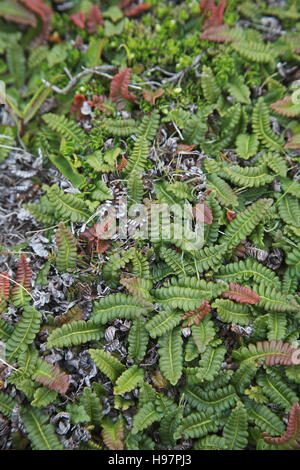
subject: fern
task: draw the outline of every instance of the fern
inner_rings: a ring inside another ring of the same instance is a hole
[[[194,438],[199,438],[207,435],[208,433],[217,432],[219,431],[223,424],[222,420],[213,416],[207,409],[205,412],[199,413],[194,413],[187,416],[183,419],[181,424],[175,433],[174,437],[179,440],[183,435],[185,439]]]
[[[295,197],[289,194],[286,194],[286,195],[278,200],[278,208],[280,216],[286,223],[292,225],[296,227],[300,227],[300,211],[298,201]]]
[[[102,422],[102,437],[105,444],[110,450],[124,450],[124,425],[122,420],[120,419],[114,423],[111,420],[107,419]]]
[[[64,222],[60,222],[55,237],[56,244],[58,248],[58,252],[56,256],[56,264],[59,271],[62,272],[72,271],[76,267],[77,247],[77,243],[76,239],[72,233],[66,229]]]
[[[269,118],[269,111],[267,106],[262,97],[260,97],[255,105],[253,110],[252,121],[252,125],[254,133],[265,146],[273,150],[281,150],[283,146],[283,139],[278,135],[274,133],[271,129]]]
[[[291,409],[293,403],[297,400],[297,396],[293,390],[286,384],[280,374],[274,370],[270,371],[268,369],[267,373],[261,372],[257,377],[257,381],[258,385],[262,387],[266,395],[270,398],[271,402],[276,404],[288,411]]]
[[[126,171],[130,174],[134,173],[138,174],[142,173],[146,165],[148,156],[148,145],[145,135],[140,135],[142,136],[138,137],[135,143],[132,154],[129,159],[126,167]]]
[[[178,327],[170,331],[161,336],[158,343],[159,347],[159,357],[160,355],[159,365],[161,372],[172,385],[176,385],[182,374],[183,367],[182,354],[182,342],[181,331]]]
[[[101,125],[105,128],[104,129],[112,135],[118,137],[124,137],[128,136],[132,134],[136,134],[137,130],[136,121],[133,119],[126,119],[122,120],[110,118],[102,121]]]
[[[99,301],[94,303],[93,314],[93,320],[97,323],[104,324],[117,318],[123,318],[134,319],[146,313],[153,308],[152,304],[147,301],[140,299],[124,294],[117,293],[119,294],[112,294],[99,300]]]
[[[146,329],[149,333],[152,338],[156,338],[156,337],[164,335],[175,327],[180,324],[181,320],[181,314],[175,311],[171,310],[167,310],[161,312],[157,314],[148,321],[145,326]]]
[[[157,110],[154,110],[151,115],[145,115],[136,133],[137,137],[143,136],[148,142],[151,142],[154,138],[159,125],[160,116]]]
[[[68,323],[59,328],[54,329],[49,336],[47,342],[47,347],[50,348],[54,347],[59,348],[68,347],[88,342],[93,340],[97,340],[101,338],[103,334],[103,329],[95,324],[94,320],[85,321],[79,320]]]
[[[11,396],[1,391],[0,394],[0,412],[5,416],[9,418],[10,418],[13,410],[17,403]]]
[[[102,423],[103,414],[102,416],[102,407],[100,398],[89,388],[85,387],[82,394],[80,398],[80,403],[84,408],[85,411],[89,417],[91,422],[95,426],[99,426],[104,423]]]
[[[229,185],[223,179],[216,175],[209,175],[207,178],[207,183],[208,187],[216,192],[220,200],[221,204],[222,204],[226,206],[232,206],[234,207],[238,205],[238,200],[237,196]]]
[[[204,66],[203,65],[201,81],[201,85],[204,97],[207,102],[211,104],[215,104],[221,94],[221,90],[217,84],[216,80],[210,67]]]
[[[249,61],[261,63],[270,63],[273,59],[274,52],[269,45],[266,45],[262,43],[249,40],[239,40],[241,41],[232,42],[231,47],[240,55],[245,58]]]
[[[12,289],[11,297],[13,302],[16,307],[22,307],[29,303],[30,299],[31,283],[32,275],[32,271],[28,262],[26,258],[25,254],[22,254],[19,261],[17,270],[16,279],[16,283]]]
[[[114,394],[123,394],[131,391],[134,389],[144,381],[144,371],[136,365],[134,365],[122,373],[118,378],[115,385],[114,390]]]
[[[290,365],[294,363],[293,353],[298,350],[291,345],[280,340],[278,341],[273,340],[269,341],[259,342],[256,344],[249,344],[247,348],[243,347],[239,350],[233,351],[233,357],[239,361],[243,361],[247,363],[257,361],[258,362],[265,361],[266,366],[273,366],[278,364],[285,365]]]
[[[250,402],[246,402],[246,408],[249,420],[253,422],[259,426],[261,430],[266,432],[273,436],[284,433],[284,426],[279,417],[266,406],[265,405],[252,402],[248,401]]]
[[[299,312],[299,305],[294,298],[290,295],[285,295],[270,286],[268,286],[263,282],[258,285],[253,287],[259,296],[260,300],[259,307],[263,307],[264,309],[269,310],[276,312]]]
[[[69,120],[66,117],[57,115],[57,114],[48,113],[43,115],[43,119],[52,131],[54,131],[64,138],[68,141],[73,142],[80,146],[85,139],[85,135],[82,129],[79,128],[76,123]]]
[[[215,391],[205,391],[201,388],[195,386],[185,387],[184,390],[185,395],[189,403],[200,412],[204,412],[208,409],[218,413],[225,411],[233,406],[237,402],[238,398],[233,387],[231,385],[218,389]]]
[[[27,434],[31,442],[31,446],[33,450],[63,450],[63,446],[55,433],[55,429],[53,424],[48,424],[48,417],[39,410],[31,407],[26,407],[24,406],[21,411],[21,415],[25,428]]]
[[[223,436],[225,440],[226,445],[229,450],[243,450],[246,446],[248,442],[248,434],[247,430],[248,426],[247,413],[242,403],[238,402],[236,407],[232,410],[230,415],[227,420],[223,430]]]
[[[31,404],[34,407],[38,408],[42,408],[46,407],[51,403],[55,402],[55,401],[57,397],[57,392],[48,388],[44,387],[41,387],[34,391],[33,401],[32,399]]]
[[[236,217],[227,227],[224,234],[219,241],[222,243],[226,243],[228,248],[229,249],[237,245],[241,241],[245,240],[248,235],[252,232],[255,227],[264,217],[264,213],[268,211],[273,203],[273,199],[260,199],[254,203],[245,210],[239,213]]]
[[[228,165],[221,167],[224,172],[224,176],[238,186],[247,187],[256,187],[263,186],[274,180],[274,176],[268,173],[267,166],[263,163],[255,167],[247,167],[243,168],[237,165]]]
[[[213,323],[209,318],[210,318],[210,316],[206,316],[200,323],[200,325],[196,326],[197,325],[192,326],[192,335],[193,339],[198,351],[201,353],[205,352],[207,346],[212,340],[215,336],[215,331]]]
[[[222,346],[215,349],[209,346],[206,350],[202,355],[198,370],[196,376],[201,382],[205,380],[206,381],[212,381],[216,376],[218,374],[226,352],[226,348]]]
[[[96,365],[101,371],[103,374],[107,375],[112,382],[115,382],[125,369],[125,366],[117,359],[108,353],[102,350],[98,349],[89,349],[89,353]]]
[[[128,356],[138,363],[144,356],[146,352],[149,338],[148,334],[147,327],[139,317],[138,319],[134,320],[131,327],[128,337],[129,345],[128,352]]]
[[[275,288],[280,289],[280,280],[272,270],[263,265],[257,261],[249,257],[245,260],[238,261],[240,262],[231,263],[221,267],[217,277],[227,282],[230,282],[238,280],[248,282],[251,278],[258,283],[263,282],[267,283]]]
[[[150,402],[146,404],[138,410],[137,414],[134,416],[133,421],[133,425],[132,432],[134,435],[144,430],[145,429],[150,427],[154,422],[159,420],[160,417],[155,408],[154,404]]]
[[[258,150],[258,144],[259,144],[257,136],[254,134],[240,134],[237,136],[236,143],[236,152],[239,158],[241,158],[245,160],[247,160],[256,154]]]
[[[285,338],[286,334],[286,327],[287,321],[286,317],[281,314],[283,313],[277,312],[270,312],[268,315],[268,340],[280,340],[281,338]]]
[[[290,252],[287,255],[286,260],[286,264],[290,266],[294,271],[297,276],[300,277],[300,243],[299,243],[297,248],[295,248]]]
[[[215,308],[222,322],[227,323],[233,323],[241,325],[249,325],[252,319],[251,311],[247,305],[237,304],[230,300],[220,299],[216,299],[214,303],[212,304],[212,308]]]
[[[24,310],[21,318],[14,329],[6,344],[6,357],[8,362],[16,358],[26,350],[27,346],[33,342],[36,335],[40,329],[41,314],[36,310],[32,307],[26,306]]]
[[[69,219],[73,222],[83,222],[87,220],[88,216],[88,211],[85,206],[85,203],[80,199],[59,189],[59,187],[55,184],[51,186],[43,185],[42,189],[47,192],[47,195],[50,203],[55,209],[58,215],[64,219],[64,220]]]

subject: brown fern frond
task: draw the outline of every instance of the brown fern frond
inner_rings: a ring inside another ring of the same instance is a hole
[[[43,0],[19,0],[19,2],[23,3],[28,9],[39,15],[43,23],[43,27],[40,37],[45,41],[47,41],[49,37],[51,29],[51,21],[53,12],[51,8],[47,5],[43,3]]]
[[[192,311],[187,311],[182,317],[183,320],[188,320],[183,323],[183,326],[191,327],[194,324],[198,326],[203,319],[203,318],[209,314],[211,309],[210,303],[205,299],[203,299],[200,306],[196,309]]]
[[[287,445],[288,448],[296,449],[300,449],[300,407],[298,402],[294,402],[291,409],[287,426],[286,431],[284,435],[279,437],[271,437],[264,434],[264,439],[267,443],[275,445]]]
[[[85,14],[83,11],[79,11],[71,15],[70,16],[70,20],[79,28],[83,30],[85,29],[85,20],[86,22]]]
[[[124,16],[129,17],[135,17],[139,16],[142,12],[149,10],[151,8],[151,4],[149,3],[145,3],[147,4],[136,4],[132,5],[129,9],[125,9],[124,14]]]
[[[255,304],[259,302],[260,302],[260,298],[258,294],[250,289],[244,286],[242,286],[233,282],[232,281],[229,285],[230,290],[223,292],[221,296],[224,298],[229,298],[227,299],[233,300],[239,303]]]
[[[115,423],[110,423],[106,426],[103,422],[102,437],[104,442],[108,449],[113,450],[123,450],[124,448],[124,429],[123,422],[120,420]]]
[[[4,300],[4,301],[8,299],[10,294],[10,284],[8,272],[2,272],[0,278],[0,302]]]
[[[84,102],[86,101],[85,97],[81,94],[76,94],[74,97],[70,110],[70,115],[76,114],[76,120],[78,120],[82,117],[81,110],[82,107]]]
[[[67,392],[70,383],[70,379],[69,375],[64,372],[61,372],[60,368],[49,363],[45,361],[41,361],[41,362],[34,376],[34,380],[38,382],[52,390],[55,390],[63,395]]]
[[[292,98],[293,97],[289,96],[270,104],[271,109],[272,109],[279,114],[288,117],[294,117],[298,115],[299,115],[299,113],[300,107],[292,103]]]
[[[30,291],[31,287],[32,273],[32,271],[28,262],[26,258],[25,254],[22,254],[19,261],[17,271],[16,277],[15,281],[19,284],[20,284],[29,291]],[[12,288],[12,292],[13,294],[15,290],[19,290],[19,286],[14,286],[13,290]]]
[[[143,96],[145,100],[149,102],[153,107],[155,104],[156,99],[157,99],[162,96],[165,92],[163,88],[160,88],[154,91],[149,90],[145,88],[144,88],[142,92],[143,92]]]
[[[206,29],[205,30],[205,31],[201,33],[200,38],[200,39],[204,40],[208,40],[214,42],[220,43],[225,42],[232,42],[238,40],[234,36],[230,34],[230,30],[228,26],[229,25],[222,25],[218,26],[212,26]]]
[[[97,30],[98,25],[104,26],[104,22],[99,8],[97,4],[95,4],[90,8],[89,13],[87,20],[87,29],[89,34],[94,34]]]
[[[154,374],[151,378],[151,379],[153,383],[156,388],[161,389],[165,388],[168,384],[168,382],[165,377],[164,377],[160,371],[161,370],[156,370]]]
[[[136,96],[128,90],[129,81],[131,72],[131,68],[124,68],[114,76],[111,82],[110,87],[110,97],[113,102],[117,104],[117,109],[120,110],[125,107],[125,100],[134,101],[136,100]]]

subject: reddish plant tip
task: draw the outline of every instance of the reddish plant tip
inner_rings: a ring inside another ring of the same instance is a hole
[[[77,12],[77,13],[70,15],[70,19],[75,25],[76,26],[83,30],[85,29],[85,22],[86,20],[85,15],[83,11],[82,11]]]

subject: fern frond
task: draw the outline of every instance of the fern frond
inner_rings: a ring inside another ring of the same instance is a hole
[[[21,318],[14,329],[6,344],[6,357],[8,362],[18,357],[22,353],[26,350],[27,346],[33,342],[36,335],[40,329],[41,313],[36,310],[32,307],[26,306],[24,310]]]
[[[108,132],[112,135],[118,137],[125,137],[134,134],[136,134],[137,130],[136,121],[133,119],[117,119],[109,118],[102,121],[101,124],[107,132]]]
[[[107,419],[102,421],[102,437],[105,444],[110,450],[124,450],[124,427],[123,420],[119,418],[116,422],[112,422],[112,420]]]
[[[138,174],[142,173],[146,165],[149,154],[148,149],[148,144],[147,140],[144,135],[142,135],[136,139],[132,153],[129,159],[126,168],[126,170],[129,174],[134,173]]]
[[[174,436],[175,439],[180,439],[183,435],[185,439],[194,438],[198,438],[206,436],[208,433],[217,432],[221,429],[223,425],[223,421],[212,414],[211,415],[207,409],[205,412],[199,413],[193,413],[187,416],[183,419],[181,424],[175,433]]]
[[[52,131],[54,131],[64,138],[68,141],[78,143],[76,144],[81,145],[85,140],[85,134],[83,130],[79,128],[75,122],[67,119],[67,118],[61,115],[49,113],[42,115],[43,119]]]
[[[0,392],[0,412],[5,416],[9,418],[11,417],[12,412],[14,408],[17,403],[18,402],[9,395],[8,394],[1,391]]]
[[[209,346],[206,350],[202,355],[199,363],[199,367],[196,376],[201,382],[205,380],[206,381],[211,382],[219,372],[226,352],[226,348],[222,346],[215,348]]]
[[[249,188],[263,186],[273,181],[274,177],[273,175],[269,174],[268,169],[265,163],[259,165],[254,167],[241,167],[238,165],[230,164],[232,165],[223,165],[222,170],[224,173],[224,178],[228,179],[238,186],[247,187]]]
[[[181,319],[181,314],[175,311],[171,310],[167,310],[159,313],[154,316],[146,323],[145,327],[148,332],[152,338],[157,338],[155,337],[161,336],[165,334],[174,328],[181,323],[182,317]]]
[[[299,312],[300,307],[296,300],[290,295],[285,295],[270,286],[266,285],[263,281],[258,285],[253,287],[259,296],[260,298],[260,302],[257,306],[262,307],[266,310],[270,310],[273,312]]]
[[[223,265],[218,273],[217,277],[225,281],[226,282],[230,282],[238,280],[241,281],[248,281],[252,278],[257,283],[263,282],[267,282],[269,285],[279,289],[280,287],[280,280],[276,275],[274,271],[268,268],[254,259],[248,257],[245,261],[243,260],[225,265]]]
[[[278,208],[280,216],[287,224],[292,225],[296,227],[300,227],[300,210],[298,200],[293,196],[289,194],[285,194],[285,196],[281,198],[278,202]]]
[[[293,404],[290,414],[289,419],[285,433],[280,437],[274,437],[264,436],[265,442],[276,445],[283,445],[287,446],[284,448],[295,449],[300,449],[300,408],[299,404],[296,400]]]
[[[31,446],[33,450],[63,450],[63,446],[60,442],[55,432],[54,424],[48,424],[48,416],[44,415],[40,410],[29,407],[23,406],[21,410],[21,415],[25,428],[27,434],[31,442]]]
[[[100,370],[103,374],[107,375],[112,382],[115,382],[118,377],[123,373],[126,368],[121,362],[110,354],[102,350],[98,349],[89,349],[89,353],[96,365]]]
[[[234,406],[238,398],[232,385],[229,385],[222,388],[218,389],[214,391],[205,391],[200,387],[195,386],[185,387],[183,390],[187,399],[190,404],[200,412],[204,412],[208,409],[218,413],[222,412]]]
[[[258,152],[258,144],[259,144],[257,136],[254,134],[239,134],[236,140],[236,152],[239,158],[241,158],[245,160],[247,160],[253,156]]]
[[[248,401],[250,402],[246,402],[246,408],[248,416],[250,422],[254,422],[261,430],[266,432],[273,436],[284,433],[284,426],[282,422],[277,415],[266,406],[265,405],[252,402]]]
[[[57,230],[55,235],[55,239],[58,250],[57,254],[55,258],[56,265],[59,271],[59,272],[63,272],[72,271],[76,267],[77,249],[77,241],[73,234],[68,230],[63,222],[60,222]]]
[[[274,133],[271,128],[269,116],[269,111],[267,105],[264,101],[263,97],[260,97],[254,107],[252,117],[252,123],[253,131],[257,136],[262,143],[268,148],[272,149],[281,150],[284,143],[282,137]]]
[[[89,387],[85,387],[82,394],[80,398],[80,405],[82,405],[90,419],[91,423],[95,426],[100,426],[103,417],[102,412],[102,405],[101,400]]]
[[[118,395],[123,394],[129,392],[133,390],[144,381],[144,373],[143,369],[139,368],[138,365],[134,365],[126,370],[120,375],[116,381],[114,389],[114,394]]]
[[[54,403],[57,397],[57,392],[54,390],[49,389],[51,388],[42,387],[37,388],[34,393],[33,399],[31,402],[31,406],[38,408],[43,408],[47,407],[50,403]]]
[[[202,320],[199,325],[193,325],[191,329],[192,329],[192,336],[195,344],[199,352],[202,353],[206,350],[207,345],[214,339],[216,333],[213,322],[209,319],[210,315]]]
[[[55,184],[51,186],[43,185],[42,189],[47,192],[48,198],[51,204],[55,209],[58,215],[64,219],[69,219],[73,222],[83,222],[87,220],[89,214],[84,202],[80,199],[69,193],[66,193],[62,190]]]
[[[65,395],[69,387],[70,381],[70,376],[64,372],[61,371],[59,367],[55,366],[40,358],[39,358],[36,365],[32,378],[36,381],[42,384],[52,390],[54,390],[64,395]]]
[[[91,341],[100,339],[103,334],[103,329],[95,324],[94,320],[85,321],[81,320],[75,321],[65,324],[60,328],[55,328],[50,334],[47,341],[47,346],[49,349],[53,347],[59,348],[68,347],[73,345],[77,345]]]
[[[270,312],[268,315],[268,332],[267,337],[269,341],[272,340],[279,340],[286,337],[286,330],[287,320],[286,316],[282,315],[282,313],[278,312]]]
[[[287,385],[279,373],[274,370],[271,371],[267,370],[268,373],[260,372],[257,377],[257,381],[258,385],[262,387],[265,394],[270,398],[271,402],[276,404],[288,411],[290,410],[294,402],[297,401],[297,396],[293,390]]]
[[[160,117],[158,110],[154,110],[151,114],[152,115],[146,115],[144,116],[142,121],[138,128],[137,133],[136,132],[137,137],[143,136],[148,142],[152,142],[156,134],[159,125]]]
[[[248,426],[247,413],[245,408],[243,404],[239,401],[236,407],[231,411],[230,415],[226,421],[223,431],[223,436],[225,439],[226,445],[229,450],[243,450],[246,446],[248,442]]]
[[[30,301],[30,297],[27,291],[31,292],[31,287],[32,271],[28,262],[25,254],[22,254],[19,261],[17,270],[16,279],[15,279],[18,284],[14,285],[12,289],[11,297],[13,302],[16,307],[21,307],[26,305]]]
[[[95,302],[92,314],[92,318],[96,323],[105,324],[114,320],[117,318],[121,318],[134,319],[152,310],[153,306],[150,302],[130,296],[125,294],[118,293],[116,294],[112,294],[99,300],[100,301]]]
[[[249,307],[246,305],[241,304],[237,304],[230,300],[220,299],[216,299],[214,303],[212,304],[212,308],[215,308],[222,322],[227,323],[232,323],[242,325],[249,325],[252,319],[251,311]]]
[[[222,205],[228,206],[232,206],[234,207],[238,205],[238,200],[237,196],[232,189],[228,184],[228,183],[218,176],[214,174],[207,176],[207,185],[209,189],[216,191]]]
[[[242,241],[246,239],[251,233],[257,224],[263,219],[264,215],[270,208],[273,202],[273,199],[260,199],[252,204],[245,210],[237,214],[236,218],[228,225],[223,236],[221,237],[220,242],[223,243],[227,243],[228,249],[238,245]]]
[[[237,370],[234,375],[231,382],[234,386],[238,394],[243,394],[246,387],[248,387],[255,376],[257,372],[258,366],[258,364],[253,362],[241,362],[238,369]]]
[[[128,356],[138,363],[144,356],[146,352],[148,343],[149,337],[146,325],[145,326],[144,321],[139,318],[133,321],[130,330],[128,337],[129,345],[128,352]]]
[[[180,328],[176,328],[168,332],[160,338],[158,343],[159,347],[158,353],[160,357],[159,362],[159,366],[162,373],[166,378],[172,385],[176,385],[182,374],[183,365],[182,350],[182,345],[183,343]]]
[[[154,403],[149,402],[151,403],[146,403],[143,407],[139,408],[138,412],[137,413],[134,417],[133,419],[133,423],[132,434],[137,434],[145,429],[150,427],[154,422],[159,420],[160,419],[160,415],[156,411]]]
[[[207,102],[211,104],[215,104],[220,96],[221,95],[221,91],[218,85],[214,76],[211,68],[204,65],[202,70],[201,85],[204,97]]]
[[[278,341],[273,340],[269,341],[258,342],[255,346],[255,344],[248,344],[248,347],[243,347],[239,350],[232,351],[233,356],[236,360],[245,362],[249,363],[254,361],[258,362],[264,361],[267,366],[273,366],[278,364],[285,365],[292,365],[294,362],[293,353],[298,350],[289,343],[285,343],[281,340]]]
[[[196,441],[193,446],[194,451],[195,450],[228,450],[226,444],[225,439],[215,434],[213,434],[205,437]]]
[[[239,40],[241,41],[232,42],[231,47],[240,55],[248,60],[248,61],[260,63],[268,63],[273,62],[274,52],[269,45],[263,43],[246,40]]]

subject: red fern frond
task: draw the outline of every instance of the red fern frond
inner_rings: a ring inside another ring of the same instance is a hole
[[[104,22],[99,8],[97,4],[94,4],[90,9],[87,21],[87,29],[89,34],[92,34],[96,32],[99,25],[103,26]]]
[[[122,0],[119,5],[119,8],[123,10],[124,9],[129,7],[133,2],[133,0]]]
[[[129,17],[135,17],[139,16],[142,12],[149,10],[151,8],[151,4],[149,3],[145,3],[147,4],[138,4],[134,5],[128,9],[125,9],[124,14],[124,16]]]
[[[127,161],[127,160],[123,154],[122,159],[120,163],[117,167],[116,170],[119,170],[117,171],[124,169],[126,167]]]
[[[293,105],[291,96],[289,96],[270,104],[271,109],[272,109],[279,114],[288,117],[294,117],[298,115],[300,110],[296,108],[296,111]]]
[[[232,300],[234,300],[239,303],[255,304],[259,302],[260,302],[260,298],[258,294],[250,289],[244,286],[242,286],[233,282],[232,281],[229,285],[229,291],[227,291],[223,292],[221,296],[224,298],[228,298]]]
[[[199,307],[196,309],[192,311],[187,311],[182,317],[183,320],[187,320],[188,321],[184,322],[184,326],[188,326],[189,327],[193,325],[194,324],[198,326],[203,319],[203,318],[209,314],[211,309],[210,303],[205,299],[203,299]]]
[[[201,14],[207,16],[207,14],[209,14],[214,6],[214,0],[202,0],[199,7],[200,7],[200,10]]]
[[[123,109],[125,104],[124,100],[135,101],[136,97],[134,94],[129,92],[128,88],[131,70],[130,68],[124,68],[114,76],[111,82],[110,87],[110,97],[112,101],[116,103],[118,110]]]
[[[43,360],[35,375],[34,379],[38,382],[52,390],[54,390],[64,395],[67,391],[69,387],[70,381],[70,376],[64,372],[61,372],[60,368],[49,363]]]
[[[264,434],[264,439],[267,443],[275,445],[283,445],[287,444],[288,448],[296,449],[300,449],[300,407],[298,402],[294,402],[291,409],[287,426],[286,431],[284,435],[280,437],[270,437]]]
[[[287,366],[299,364],[299,359],[300,351],[292,345],[288,343],[284,343],[282,340],[272,340],[270,341],[257,342],[256,344],[248,344],[248,349],[247,356],[257,358],[256,360],[264,359],[266,366],[285,365]],[[294,362],[296,359],[296,363]]]
[[[25,254],[22,254],[19,261],[17,270],[16,279],[15,279],[18,284],[20,284],[29,291],[31,289],[32,271],[28,262],[26,258]],[[13,289],[13,293],[15,289],[19,291],[19,286],[15,286]]]
[[[42,40],[48,40],[51,29],[51,21],[53,12],[51,8],[47,5],[43,3],[43,0],[17,0],[20,2],[24,4],[27,8],[35,13],[40,16],[43,23],[43,27],[41,35]]]
[[[86,101],[85,97],[81,94],[78,94],[74,96],[73,102],[70,109],[70,115],[76,114],[76,118],[77,120],[81,118],[82,117],[81,110],[82,107],[84,102]]]
[[[211,7],[210,11],[211,15],[206,19],[203,26],[204,30],[208,28],[213,27],[219,26],[223,24],[223,20],[224,12],[226,5],[226,0],[222,0],[217,6],[213,4]]]
[[[86,22],[85,14],[83,11],[79,11],[71,15],[70,16],[70,20],[79,28],[83,30],[85,29],[85,20]]]
[[[10,284],[8,272],[2,272],[0,278],[0,302],[4,301],[8,299],[10,294]]]
[[[213,221],[213,215],[211,210],[207,204],[205,203],[198,203],[194,209],[193,207],[193,211],[196,222],[203,223],[207,223],[205,224],[211,225]]]

